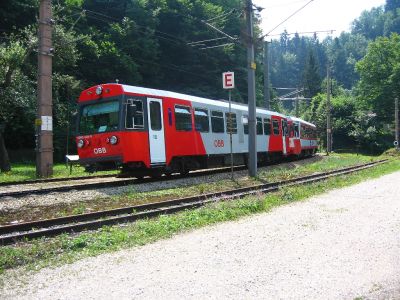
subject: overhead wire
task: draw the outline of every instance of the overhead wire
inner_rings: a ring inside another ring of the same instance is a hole
[[[294,12],[281,22],[277,25],[271,30],[270,31],[259,38],[261,40],[263,39],[276,29],[286,22],[295,15],[301,11],[306,7],[312,2],[315,0],[309,0],[306,4],[301,7]]]
[[[297,1],[283,2],[282,1],[278,4],[267,6],[264,8],[266,9],[280,7],[284,7],[291,6],[291,5],[307,1],[308,0],[295,0]]]
[[[154,36],[172,43],[175,45],[179,42],[188,45],[191,43],[198,44],[203,41],[191,42],[189,42],[168,33],[164,32],[151,28],[147,26],[140,25],[135,23],[135,26],[142,29],[141,32],[145,33],[145,30],[150,30],[148,31],[154,32]],[[85,16],[92,19],[110,24],[112,22],[121,22],[122,20],[109,16],[90,10],[85,9],[74,15],[80,15],[78,22],[83,12]],[[135,57],[135,60],[144,62],[145,63],[159,66],[159,67],[168,69],[192,75],[201,78],[210,80],[210,76],[201,75],[201,74],[188,71],[177,66],[173,65],[162,64],[147,60]],[[213,39],[205,40],[204,41],[209,41],[226,39],[229,35],[222,37]],[[190,16],[186,16],[176,13],[178,15],[195,19],[200,22],[206,22],[200,19]],[[233,43],[225,43],[227,44],[216,46],[211,47],[213,48],[220,47],[235,44]],[[215,74],[219,73],[219,71],[213,72],[208,72],[209,75],[214,74],[219,81],[219,76]],[[228,14],[232,14],[237,10],[233,9],[231,11],[225,14],[220,15],[219,17]],[[75,21],[74,25],[77,23]],[[204,48],[207,49],[208,47]],[[201,50],[202,48],[198,49]]]
[[[332,33],[337,30],[335,30],[331,29],[333,30],[321,30],[317,31],[301,32],[285,33],[287,35],[304,34],[311,34],[324,33],[328,33],[332,34]],[[267,35],[271,37],[272,36],[279,36],[283,34],[284,33],[280,33],[280,34]]]

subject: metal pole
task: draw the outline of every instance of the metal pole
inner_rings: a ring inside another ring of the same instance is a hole
[[[38,97],[37,101],[38,105],[36,125],[37,134],[36,157],[36,173],[38,177],[48,177],[52,175],[53,171],[53,153],[52,110],[52,58],[53,54],[52,41],[52,5],[51,0],[40,0],[39,17],[39,38],[38,61]]]
[[[299,117],[299,90],[297,90],[296,98],[295,103],[295,113],[296,117]]]
[[[331,93],[330,88],[330,65],[328,61],[327,74],[327,105],[326,109],[327,119],[327,147],[326,151],[328,156],[332,149],[331,148],[332,144],[331,139],[332,135],[331,122],[331,112],[330,93]]]
[[[248,69],[248,103],[249,117],[248,121],[249,127],[249,161],[248,165],[249,169],[249,176],[255,177],[257,173],[257,167],[256,130],[256,110],[255,87],[255,73],[256,65],[254,61],[254,47],[253,24],[253,9],[252,0],[247,0],[246,14],[248,42],[247,43]]]
[[[231,168],[231,180],[235,179],[234,178],[233,171],[233,146],[232,129],[232,120],[231,103],[231,89],[229,89],[229,124],[230,142],[230,150]]]
[[[269,66],[268,47],[268,43],[266,40],[264,43],[264,94],[265,108],[268,110],[270,110],[270,93],[269,86],[270,82],[269,75]]]
[[[396,148],[399,152],[400,149],[399,142],[399,125],[400,127],[399,120],[399,100],[397,96],[395,99],[395,140],[397,141],[397,145]]]

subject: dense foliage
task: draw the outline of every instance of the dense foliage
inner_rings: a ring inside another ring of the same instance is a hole
[[[81,90],[95,84],[118,81],[122,83],[164,89],[212,98],[224,98],[226,93],[221,89],[221,72],[229,70],[236,71],[236,88],[233,95],[234,101],[247,102],[246,39],[243,13],[244,0],[61,0],[53,2],[53,11],[56,22],[53,32],[55,53],[53,61],[53,86],[56,160],[61,160],[66,151],[73,151],[74,146],[69,139],[70,150],[66,149],[68,137],[73,132],[75,101]],[[271,86],[304,88],[304,96],[313,99],[300,104],[300,116],[319,124],[322,139],[325,131],[326,80],[327,64],[331,64],[334,81],[333,95],[334,141],[338,147],[346,147],[356,142],[360,145],[375,145],[376,149],[383,149],[388,145],[392,121],[391,102],[398,89],[399,63],[399,36],[391,33],[400,31],[400,2],[395,0],[387,0],[385,6],[363,12],[359,18],[353,22],[352,31],[348,33],[343,32],[338,37],[319,40],[317,35],[312,36],[290,35],[286,32],[270,43]],[[3,138],[8,149],[28,149],[33,154],[34,142],[34,122],[36,107],[37,49],[37,20],[39,0],[2,0],[0,6],[0,164],[4,166],[5,152]],[[261,105],[263,97],[263,80],[262,67],[257,68],[257,103]],[[207,20],[215,26],[237,39],[236,43],[231,44],[229,39],[204,24],[203,20]],[[256,43],[257,65],[262,66],[263,60],[262,43]],[[273,108],[290,114],[292,107],[273,101]],[[219,40],[194,45],[190,43],[219,38]],[[223,47],[209,48],[222,44],[229,44]],[[256,24],[256,34],[260,36],[260,31]],[[271,94],[277,96],[276,89]]]
[[[312,101],[305,101],[300,106],[300,116],[317,124],[319,128],[322,145],[326,139],[326,80],[318,87],[318,78],[326,78],[328,63],[331,68],[331,74],[334,79],[332,105],[334,149],[347,148],[358,148],[365,151],[372,152],[382,151],[392,145],[394,133],[394,99],[399,93],[399,36],[395,33],[400,33],[400,1],[392,0],[387,0],[385,6],[374,8],[369,11],[365,11],[352,24],[352,32],[343,32],[336,38],[329,37],[320,42],[316,35],[309,37],[297,35],[291,36],[285,31],[278,40],[273,40],[270,47],[271,80],[273,87],[298,88],[304,88],[304,96],[311,97]],[[285,105],[285,112],[294,114],[293,105]]]

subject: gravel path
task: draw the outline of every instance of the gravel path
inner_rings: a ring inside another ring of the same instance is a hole
[[[4,277],[9,278],[0,294],[0,298],[9,299],[190,299],[351,299],[359,297],[363,299],[400,299],[400,172],[388,175],[347,188],[330,192],[307,201],[277,208],[273,212],[201,229],[141,247],[87,259],[55,269],[45,269],[37,273],[24,276],[17,281],[13,272],[6,273]]]

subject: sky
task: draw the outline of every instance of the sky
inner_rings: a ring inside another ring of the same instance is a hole
[[[265,8],[261,13],[262,21],[261,26],[264,34],[269,32],[280,23],[296,11],[308,3],[310,3],[287,21],[276,29],[270,33],[272,39],[279,37],[274,35],[278,35],[286,29],[288,33],[295,33],[334,30],[333,36],[338,36],[343,31],[350,31],[350,26],[352,21],[360,16],[362,11],[377,7],[385,4],[385,0],[311,0],[275,0],[253,0],[253,4]],[[320,33],[317,35],[321,38],[326,37],[326,33]]]

